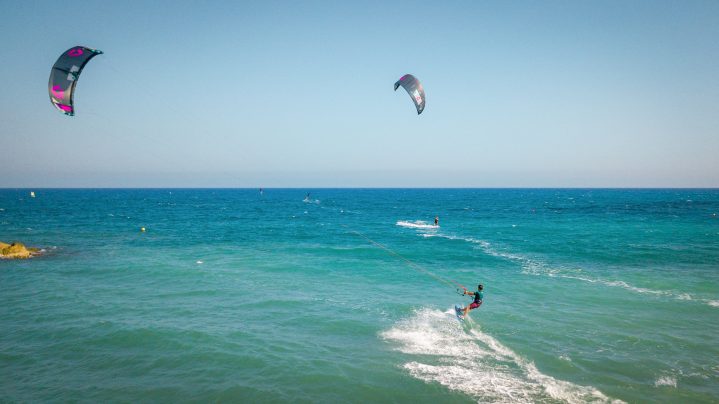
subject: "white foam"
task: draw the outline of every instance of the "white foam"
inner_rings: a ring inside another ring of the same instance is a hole
[[[656,387],[663,386],[668,386],[676,388],[677,384],[677,380],[676,377],[672,376],[662,376],[657,379],[654,384]]]
[[[409,318],[401,321],[380,335],[387,341],[397,344],[396,349],[413,357],[402,366],[414,377],[429,383],[438,383],[452,390],[463,392],[482,402],[532,402],[556,400],[572,403],[582,403],[590,401],[605,402],[613,401],[591,386],[582,386],[556,379],[540,372],[536,366],[476,327],[469,321],[467,332],[456,319],[452,309],[446,312],[425,308],[417,311]]]
[[[429,223],[419,220],[415,221],[397,221],[395,225],[408,228],[425,229],[437,229],[440,227],[437,225],[429,224]]]

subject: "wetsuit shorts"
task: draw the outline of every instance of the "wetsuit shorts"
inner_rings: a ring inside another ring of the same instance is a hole
[[[480,307],[481,303],[474,302],[470,304],[469,308],[471,309],[475,309],[479,307]]]

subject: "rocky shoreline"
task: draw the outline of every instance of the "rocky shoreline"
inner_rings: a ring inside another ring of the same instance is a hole
[[[0,241],[0,259],[28,259],[40,254],[40,248],[27,247],[23,244],[18,242],[14,242],[9,244]]]

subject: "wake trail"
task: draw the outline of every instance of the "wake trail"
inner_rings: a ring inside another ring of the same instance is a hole
[[[523,274],[568,279],[611,287],[617,287],[635,293],[665,297],[681,301],[692,301],[701,303],[712,307],[719,308],[719,300],[707,299],[694,296],[688,293],[678,293],[635,286],[622,280],[613,280],[598,278],[583,274],[578,274],[576,270],[571,271],[559,268],[553,268],[549,265],[537,259],[520,254],[505,251],[496,248],[488,241],[475,238],[439,233],[440,232],[425,233],[419,232],[421,237],[463,241],[474,245],[486,254],[497,258],[504,259],[517,263],[522,269]]]
[[[526,403],[558,400],[566,403],[606,402],[621,402],[609,398],[594,387],[578,385],[541,373],[532,362],[526,360],[491,336],[483,332],[471,322],[464,327],[456,320],[453,309],[445,312],[423,307],[409,317],[400,321],[379,335],[384,340],[395,345],[395,349],[412,357],[401,366],[412,376],[427,383],[438,383],[452,390],[464,393],[481,402],[497,402]]]
[[[397,226],[409,228],[422,229],[438,229],[440,225],[433,225],[421,220],[409,221],[400,220],[396,222]]]

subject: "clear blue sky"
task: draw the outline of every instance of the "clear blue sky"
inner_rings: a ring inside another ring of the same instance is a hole
[[[719,1],[581,1],[273,2],[95,1],[0,1],[4,58],[0,64],[0,187],[272,187],[397,186],[546,187],[719,186]],[[66,117],[51,107],[46,90],[50,68],[60,54],[76,44],[105,51],[89,63],[80,78],[75,98],[77,116]],[[426,110],[418,117],[407,93],[393,92],[393,83],[404,73],[413,73],[423,82],[427,96]]]

